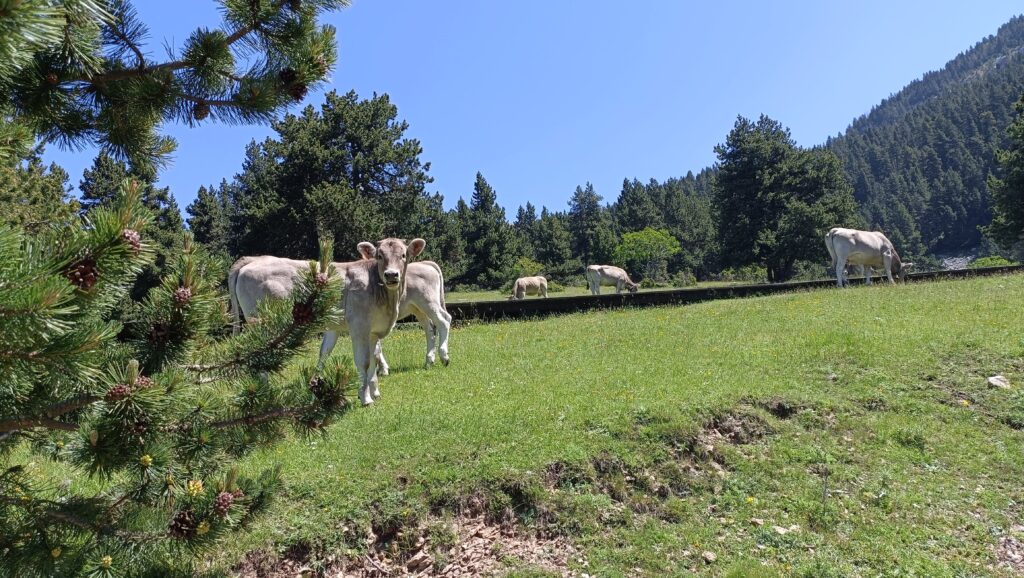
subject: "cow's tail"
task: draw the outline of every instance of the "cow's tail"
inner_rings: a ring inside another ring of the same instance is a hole
[[[230,268],[227,282],[230,301],[230,312],[232,319],[232,331],[233,335],[237,335],[240,331],[240,323],[241,313],[237,295],[236,285],[238,276],[241,269],[248,264],[253,261],[254,257],[242,257],[235,262]]]
[[[835,229],[831,229],[825,236],[825,243],[830,255],[831,259],[831,266],[834,271],[837,263],[837,256],[834,244]]]
[[[437,272],[439,280],[439,294],[440,304],[443,310],[447,313],[447,309],[445,299],[445,292],[443,271],[437,263],[432,261],[424,261],[424,263],[429,264]],[[437,327],[432,324],[432,330],[436,336],[437,333]]]

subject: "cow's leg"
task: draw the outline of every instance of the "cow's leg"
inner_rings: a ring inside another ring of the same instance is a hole
[[[376,366],[372,353],[373,352],[372,337],[361,332],[359,333],[352,333],[353,353],[353,359],[360,379],[359,400],[364,405],[372,404],[374,400],[371,394],[371,360],[374,360],[372,371],[375,372]]]
[[[835,262],[835,269],[837,280],[837,284],[839,288],[843,288],[844,284],[846,265],[845,260],[837,258]]]
[[[389,375],[389,366],[387,363],[383,353],[381,340],[377,340],[374,353],[378,366],[378,372],[380,376],[385,376]]]
[[[438,343],[438,351],[442,362],[446,367],[450,363],[448,343],[452,318],[448,312],[439,306],[431,309],[431,321],[437,333]]]
[[[883,264],[885,271],[887,277],[890,284],[896,284],[892,276],[892,259],[891,255],[883,255]]]
[[[866,265],[861,265],[861,273],[864,277],[867,285],[871,285],[872,283],[873,270],[870,266]]]
[[[370,356],[369,366],[367,370],[369,378],[369,383],[370,393],[373,399],[376,399],[380,397],[379,382],[379,377],[377,374],[377,360],[375,356]],[[379,342],[380,338],[372,337]]]
[[[336,343],[338,336],[337,330],[330,329],[324,332],[318,360],[318,368],[322,368],[324,362],[332,351]]]

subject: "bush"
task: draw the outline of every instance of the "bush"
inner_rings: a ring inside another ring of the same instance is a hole
[[[767,270],[765,267],[752,264],[737,268],[728,268],[724,270],[717,276],[717,280],[731,282],[740,282],[763,283],[767,283]]]
[[[671,285],[675,287],[682,288],[696,286],[697,284],[697,280],[694,274],[688,270],[683,270],[676,273],[671,280]]]
[[[793,274],[790,280],[795,281],[807,281],[825,279],[830,277],[829,270],[826,266],[820,263],[808,261],[797,261],[794,266]]]
[[[565,286],[553,281],[548,281],[548,293],[559,293],[565,291]]]
[[[1017,265],[1018,263],[1012,261],[1000,256],[987,256],[976,259],[969,264],[967,268],[974,269],[988,267],[996,267]]]

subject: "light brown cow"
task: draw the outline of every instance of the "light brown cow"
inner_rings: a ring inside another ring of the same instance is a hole
[[[360,401],[365,405],[371,404],[380,394],[378,383],[376,350],[378,341],[390,334],[398,318],[401,298],[406,288],[408,262],[423,251],[426,241],[418,238],[407,244],[402,239],[388,238],[376,244],[362,242],[357,247],[364,260],[352,263],[346,268],[343,298],[344,317],[353,345],[353,358],[362,383],[359,393]],[[333,348],[337,338],[337,332],[344,327],[330,327],[325,333],[320,352],[321,363]]]
[[[864,231],[837,227],[830,230],[825,237],[826,246],[832,259],[832,266],[836,273],[838,287],[850,284],[846,276],[847,264],[859,265],[868,285],[872,283],[871,275],[873,267],[883,269],[890,283],[895,283],[893,274],[902,282],[914,264],[902,262],[892,243],[883,233],[876,231]]]
[[[507,300],[524,300],[526,295],[538,295],[547,299],[547,281],[545,277],[541,276],[535,276],[531,277],[522,277],[517,279],[514,284],[512,293]]]
[[[348,329],[353,342],[353,358],[361,380],[359,396],[364,406],[380,396],[377,373],[377,354],[382,355],[379,341],[389,334],[398,318],[402,298],[407,286],[407,267],[409,260],[422,252],[426,241],[417,238],[407,245],[403,240],[390,238],[375,244],[364,242],[359,244],[358,249],[364,260],[337,264],[338,272],[344,276],[344,289],[342,299],[345,320],[328,328],[324,335],[320,351],[321,364],[337,342],[338,332]],[[309,262],[263,256],[242,258],[233,265],[229,274],[229,289],[232,293],[233,314],[237,320],[240,311],[252,315],[259,299],[266,296],[283,297],[289,295],[299,266],[308,267]],[[447,330],[442,337],[443,347],[442,359],[447,359]],[[450,317],[438,314],[438,326],[443,319],[450,326]],[[427,270],[434,272],[428,265]]]
[[[309,267],[308,262],[270,256],[241,257],[232,266],[229,274],[228,283],[233,321],[233,333],[238,334],[240,327],[240,316],[249,321],[255,320],[258,302],[266,298],[285,298],[290,294],[298,278]],[[413,314],[425,331],[427,346],[425,365],[432,365],[436,359],[435,349],[446,366],[449,362],[448,342],[451,324],[451,316],[446,310],[444,298],[443,275],[439,266],[430,260],[408,263],[406,288],[400,302],[399,319]],[[382,376],[389,374],[389,368],[379,341],[375,348],[379,371]],[[353,262],[333,262],[337,273],[342,276]]]
[[[589,265],[586,270],[586,276],[591,293],[594,295],[600,294],[600,285],[616,286],[616,294],[620,294],[625,287],[630,293],[636,293],[638,288],[637,284],[632,282],[625,270],[618,267],[605,265]]]

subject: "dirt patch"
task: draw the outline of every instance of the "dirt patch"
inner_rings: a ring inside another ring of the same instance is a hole
[[[711,420],[705,427],[704,435],[708,440],[723,439],[733,444],[748,444],[758,440],[773,432],[765,420],[753,414],[741,413],[728,413]]]
[[[1012,570],[1016,573],[1024,573],[1024,526],[1016,525],[1011,528],[1011,532],[1001,537],[996,548],[996,556],[1000,567]]]
[[[756,402],[755,405],[764,409],[777,418],[782,419],[789,419],[798,413],[804,406],[793,403],[781,397],[773,397],[769,399]]]
[[[239,578],[293,578],[300,576],[331,578],[351,577],[361,578],[401,577],[406,576],[450,578],[472,576],[489,576],[503,573],[513,568],[528,568],[569,576],[576,574],[567,567],[571,560],[585,565],[582,555],[569,540],[559,537],[541,537],[513,526],[492,524],[482,516],[459,518],[451,522],[435,520],[423,525],[420,529],[411,551],[396,553],[385,543],[371,543],[366,554],[350,558],[329,555],[321,564],[312,565],[307,559],[285,556],[275,559],[263,551],[252,552],[235,570]]]

